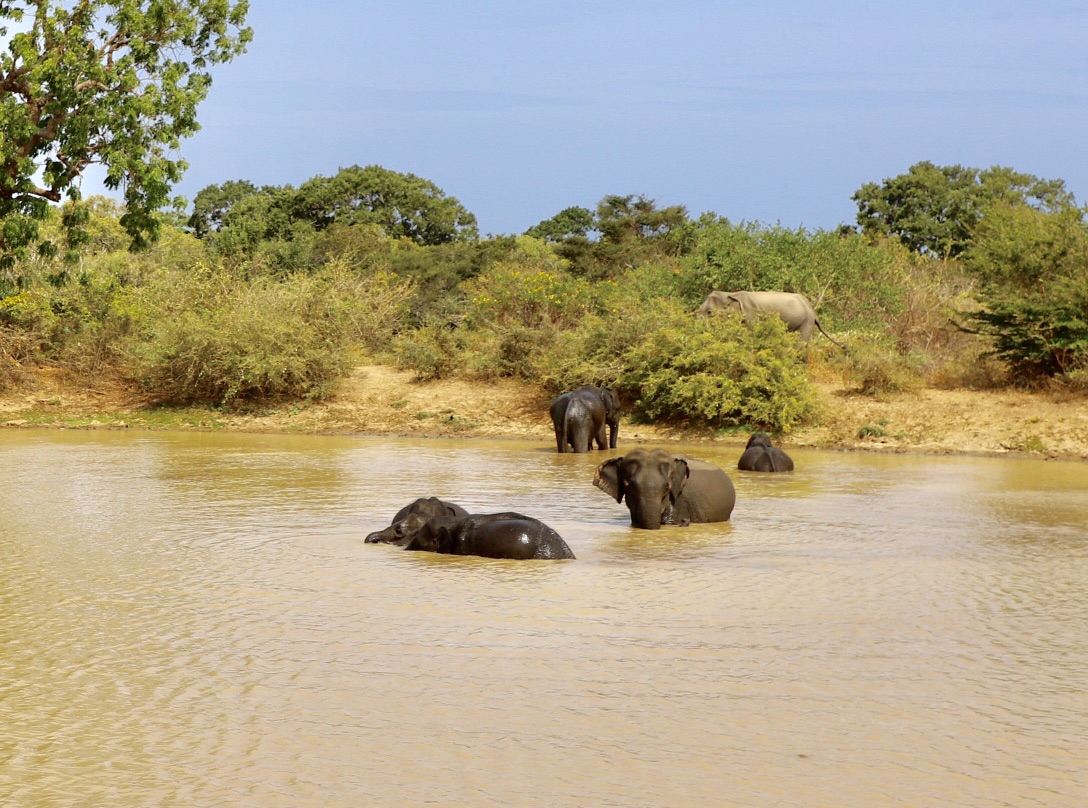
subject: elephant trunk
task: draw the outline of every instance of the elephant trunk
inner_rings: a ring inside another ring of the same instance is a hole
[[[653,497],[641,498],[633,504],[629,495],[628,502],[632,516],[632,526],[643,529],[657,530],[661,528],[663,515],[659,501]]]

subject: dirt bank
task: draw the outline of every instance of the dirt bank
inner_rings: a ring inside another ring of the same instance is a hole
[[[489,384],[457,380],[417,383],[411,373],[383,366],[359,366],[330,400],[315,405],[288,405],[239,415],[208,409],[166,409],[153,407],[132,387],[102,379],[91,385],[72,384],[56,373],[41,371],[17,390],[0,396],[0,424],[7,428],[52,427],[81,428],[217,429],[264,431],[553,439],[547,408],[550,399],[541,392],[510,380]],[[824,414],[819,424],[780,438],[783,445],[883,451],[990,454],[1027,453],[1049,457],[1088,458],[1088,399],[1018,391],[960,391],[927,390],[876,398],[850,393],[842,385],[827,383],[820,386]],[[625,418],[620,431],[622,443],[716,440],[741,445],[746,435],[708,430],[636,424]]]

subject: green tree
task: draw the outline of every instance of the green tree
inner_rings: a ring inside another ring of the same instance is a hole
[[[582,207],[569,207],[549,219],[543,221],[526,231],[525,235],[542,239],[550,243],[560,243],[569,241],[573,239],[588,241],[591,232],[596,229],[596,218],[594,212]]]
[[[857,221],[864,233],[877,233],[897,237],[912,250],[931,253],[941,257],[956,257],[969,247],[973,231],[982,219],[988,207],[996,203],[1023,205],[1052,212],[1075,203],[1061,180],[1047,180],[999,166],[981,170],[957,165],[940,167],[924,160],[911,166],[907,173],[885,179],[882,184],[866,183],[852,197],[858,207]]]
[[[1008,361],[1016,375],[1027,378],[1054,375],[1088,367],[1088,231],[1083,212],[1071,207],[1053,214],[1008,203],[993,206],[980,224],[973,244],[963,257],[966,265],[978,281],[977,297],[983,308],[969,315],[981,332],[993,338],[996,354]]]
[[[244,26],[248,3],[241,0],[0,0],[0,34],[8,37],[7,50],[0,54],[0,266],[8,269],[39,239],[37,223],[45,217],[49,204],[79,197],[77,180],[91,163],[105,166],[107,188],[123,190],[126,211],[120,221],[137,249],[156,237],[160,223],[154,212],[167,203],[170,187],[181,178],[186,163],[172,156],[182,139],[197,131],[196,109],[211,88],[210,66],[230,60],[245,49],[252,33]],[[8,36],[8,25],[13,21],[20,30]],[[69,229],[78,229],[80,222],[72,219]]]
[[[643,195],[629,195],[625,196],[607,195],[599,202],[596,217],[597,227],[602,235],[602,241],[618,245],[636,241],[666,240],[672,232],[688,221],[686,207],[680,205],[663,208],[658,208],[655,201]]]
[[[194,209],[188,220],[187,225],[198,238],[203,238],[220,229],[223,225],[226,217],[237,203],[248,197],[258,193],[259,189],[247,180],[236,180],[217,185],[210,185],[201,190],[194,199]]]
[[[454,197],[448,196],[433,183],[414,175],[392,171],[375,165],[364,167],[354,166],[342,169],[332,178],[316,177],[300,185],[292,206],[292,218],[312,223],[319,232],[333,223],[347,224],[379,224],[390,237],[410,239],[422,245],[434,245],[459,241],[471,241],[478,237],[476,218]]]

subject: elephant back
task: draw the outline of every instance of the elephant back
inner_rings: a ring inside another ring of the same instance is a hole
[[[713,464],[685,457],[690,473],[686,484],[673,508],[673,519],[678,522],[685,520],[692,522],[715,522],[728,520],[735,505],[736,494],[732,481],[724,470]]]

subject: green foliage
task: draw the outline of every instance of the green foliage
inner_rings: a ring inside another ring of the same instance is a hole
[[[414,370],[418,379],[424,381],[446,378],[454,375],[464,365],[465,332],[440,323],[430,323],[413,330],[397,334],[392,341],[391,348],[395,362],[400,367]]]
[[[107,188],[123,188],[126,212],[119,220],[135,247],[143,247],[158,234],[160,221],[154,212],[167,203],[170,187],[180,179],[186,163],[173,157],[182,139],[197,131],[196,109],[210,89],[209,66],[228,61],[243,51],[252,34],[244,25],[248,3],[223,0],[188,0],[184,3],[153,0],[85,0],[76,4],[43,0],[0,3],[0,21],[23,19],[25,11],[33,7],[28,29],[11,35],[7,48],[0,53],[0,230],[0,265],[9,270],[39,240],[38,223],[45,218],[49,203],[79,197],[77,180],[92,162],[105,166]],[[81,223],[78,216],[67,221],[69,229],[78,230]]]
[[[396,273],[415,282],[418,293],[408,316],[413,325],[432,321],[448,323],[460,320],[465,314],[467,296],[461,287],[462,283],[478,276],[488,267],[503,261],[524,261],[555,260],[551,249],[537,239],[522,237],[497,237],[474,242],[459,242],[409,249],[399,248],[388,255],[389,267]]]
[[[377,224],[392,238],[406,238],[422,245],[431,245],[475,240],[478,236],[475,216],[466,210],[456,198],[448,196],[433,183],[412,174],[395,172],[376,165],[364,167],[354,166],[342,169],[332,178],[318,176],[301,185],[292,201],[291,214],[294,219],[311,223],[316,230],[321,230],[335,222],[343,224]]]
[[[947,257],[959,256],[970,246],[973,230],[984,217],[988,206],[997,203],[1034,206],[1051,212],[1073,204],[1073,199],[1061,180],[1045,180],[1000,166],[982,170],[960,166],[938,166],[924,160],[911,166],[907,173],[883,180],[882,184],[866,183],[852,196],[858,207],[858,223],[864,232],[896,237],[912,250]]]
[[[134,347],[135,375],[149,392],[164,402],[233,405],[243,402],[289,398],[313,399],[323,397],[350,366],[349,336],[354,322],[344,304],[351,299],[332,290],[336,278],[296,275],[282,282],[264,278],[241,286],[221,270],[209,268],[184,276],[166,272],[144,291],[150,310],[142,340]]]
[[[689,245],[687,236],[691,230],[685,207],[678,205],[659,209],[655,201],[643,195],[608,195],[601,199],[595,212],[581,207],[570,207],[531,228],[526,234],[555,245],[556,253],[568,262],[572,272],[594,280],[608,279],[622,272],[645,263],[683,254]]]
[[[996,205],[979,226],[974,244],[965,257],[966,266],[979,280],[977,296],[982,308],[968,315],[980,332],[993,338],[995,354],[1008,361],[1016,375],[1026,379],[1063,373],[1088,366],[1088,228],[1081,212],[1073,208],[1050,214],[1021,206]]]
[[[686,208],[678,205],[659,209],[655,201],[642,195],[610,195],[603,198],[598,205],[596,215],[596,228],[602,235],[591,251],[592,265],[583,261],[583,273],[595,278],[608,278],[625,269],[629,269],[647,261],[681,254],[684,241],[678,236],[684,233],[684,226],[688,221]]]
[[[463,285],[470,300],[467,312],[469,325],[496,327],[512,324],[533,326],[552,325],[561,327],[575,324],[593,306],[593,291],[588,281],[572,276],[553,265],[504,262],[492,266],[479,276]]]
[[[223,227],[226,216],[238,202],[259,192],[258,188],[247,180],[227,181],[221,185],[210,185],[198,192],[194,200],[193,211],[188,220],[187,225],[198,238],[203,238]],[[268,188],[260,192],[268,192]]]
[[[884,428],[888,422],[883,421],[876,423],[869,423],[862,426],[857,433],[857,438],[861,439],[872,438],[883,438],[887,434]]]
[[[625,366],[620,382],[621,391],[637,392],[636,409],[647,418],[690,421],[720,427],[744,425],[786,432],[816,415],[816,396],[798,359],[796,341],[777,317],[765,317],[745,326],[738,317],[720,317],[699,321],[677,307],[624,354]]]
[[[549,219],[543,221],[526,231],[525,235],[545,240],[550,243],[558,243],[575,239],[588,240],[590,233],[596,229],[596,218],[594,212],[582,207],[569,207]]]
[[[634,405],[635,413],[646,419],[694,422],[713,426],[756,425],[778,431],[790,429],[815,415],[815,396],[799,360],[796,340],[777,318],[765,318],[747,326],[731,316],[706,320],[694,317],[675,300],[642,297],[653,285],[624,284],[622,279],[601,298],[598,312],[581,318],[574,328],[558,333],[545,347],[535,365],[535,376],[554,394],[586,382],[612,387]]]
[[[237,261],[256,259],[281,274],[312,269],[328,257],[330,239],[323,236],[330,231],[337,231],[335,240],[343,243],[353,239],[346,232],[359,227],[359,241],[374,242],[380,234],[386,246],[398,242],[428,246],[459,245],[477,240],[476,219],[453,197],[446,196],[435,184],[411,174],[402,174],[376,166],[344,168],[332,178],[316,176],[296,189],[291,186],[256,188],[243,180],[209,186],[198,193],[189,225],[198,236],[207,237],[219,255]]]

